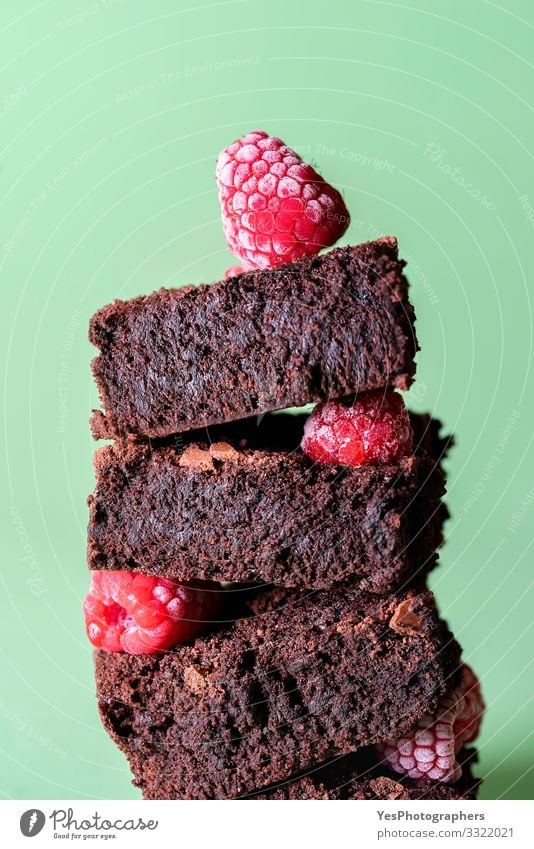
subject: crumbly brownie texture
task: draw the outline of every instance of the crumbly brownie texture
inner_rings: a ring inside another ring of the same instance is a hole
[[[96,312],[90,323],[89,340],[101,350],[92,365],[104,410],[93,413],[92,428],[95,439],[136,435],[158,437],[218,423],[389,385],[407,388],[413,374],[417,346],[414,330],[414,313],[407,296],[407,282],[402,273],[404,263],[398,260],[396,238],[387,237],[356,247],[337,248],[324,255],[310,257],[272,269],[254,271],[210,285],[158,291],[149,296],[115,302]]]
[[[128,442],[104,447],[95,453],[97,483],[94,495],[89,498],[88,563],[92,569],[123,569],[179,579],[228,580],[236,582],[262,581],[288,587],[323,588],[348,580],[358,581],[361,588],[383,594],[393,591],[415,573],[424,574],[434,564],[447,512],[441,498],[446,488],[439,464],[445,445],[438,435],[439,424],[424,417],[412,417],[421,435],[416,455],[390,465],[349,468],[313,463],[297,446],[303,430],[304,416],[266,415],[260,427],[243,422],[212,430],[213,443],[202,433],[179,445],[153,445]]]
[[[456,800],[476,798],[480,781],[474,778],[471,771],[471,762],[477,758],[475,750],[467,750],[457,755],[463,770],[461,779],[454,784],[447,784],[425,779],[415,780],[395,774],[377,760],[375,751],[371,749],[363,749],[311,769],[307,773],[272,786],[258,793],[253,793],[241,798],[252,799],[286,800]]]
[[[432,593],[411,591],[385,598],[351,590],[301,593],[277,589],[260,595],[251,605],[252,616],[214,634],[197,637],[193,645],[184,645],[159,656],[96,653],[97,692],[102,720],[112,738],[129,759],[136,784],[147,798],[175,799],[234,798],[284,780],[322,762],[406,732],[421,717],[434,711],[441,698],[459,683],[459,647],[435,612]]]

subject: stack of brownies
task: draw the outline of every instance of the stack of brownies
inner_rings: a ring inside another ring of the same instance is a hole
[[[307,415],[273,411],[342,399],[347,408],[378,391],[387,401],[411,384],[417,347],[413,314],[395,238],[385,237],[363,245],[335,249],[274,268],[245,272],[215,284],[162,291],[104,307],[91,320],[90,339],[100,352],[92,364],[103,407],[91,419],[94,437],[115,440],[95,452],[96,488],[90,499],[88,562],[96,578],[87,610],[89,635],[96,646],[97,701],[105,728],[128,759],[137,785],[146,799],[474,799],[478,782],[470,774],[475,718],[459,647],[439,615],[424,582],[442,539],[444,479],[441,463],[447,447],[438,423],[425,415],[410,414],[411,449],[390,462],[345,465],[318,461],[301,449]],[[179,607],[183,630],[165,630],[155,614],[163,608],[169,621]],[[455,733],[440,742],[440,727]],[[119,642],[126,631],[132,643]]]

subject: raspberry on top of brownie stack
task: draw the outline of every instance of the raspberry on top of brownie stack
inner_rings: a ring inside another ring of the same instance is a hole
[[[97,692],[103,725],[127,757],[144,798],[252,798],[263,799],[474,798],[478,786],[470,771],[476,753],[464,748],[476,738],[484,709],[478,680],[460,658],[460,648],[439,616],[424,582],[442,540],[444,479],[441,462],[449,445],[430,416],[409,414],[397,389],[408,389],[415,371],[415,318],[394,237],[326,251],[346,232],[350,218],[341,194],[279,139],[255,130],[227,147],[219,157],[216,172],[225,236],[240,262],[219,283],[167,290],[105,306],[90,321],[90,339],[100,350],[92,365],[103,407],[92,415],[93,436],[116,440],[95,453],[96,490],[89,500],[88,564],[93,571],[84,609],[88,637],[96,649]],[[273,412],[316,403],[310,416]]]

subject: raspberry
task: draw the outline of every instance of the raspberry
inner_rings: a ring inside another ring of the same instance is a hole
[[[413,779],[428,778],[446,783],[454,783],[461,777],[462,769],[455,757],[464,744],[472,742],[478,735],[485,706],[482,698],[479,681],[469,667],[463,663],[462,668],[462,679],[459,688],[441,703],[435,715],[422,718],[410,733],[396,741],[390,740],[377,747],[391,767],[398,773],[404,773]]]
[[[98,648],[112,652],[124,651],[131,654],[152,653],[167,649],[179,642],[184,642],[201,630],[217,611],[221,597],[219,585],[205,582],[202,586],[179,584],[175,580],[122,571],[96,571],[92,573],[90,589],[83,603],[87,634],[91,643]]]
[[[229,246],[236,256],[253,268],[266,268],[295,260],[307,254],[314,254],[336,242],[348,227],[350,216],[339,192],[323,180],[311,165],[304,163],[301,157],[279,139],[259,130],[255,130],[236,141],[219,154],[216,170],[224,231]]]
[[[376,390],[360,394],[352,404],[347,400],[323,402],[316,407],[305,424],[301,448],[313,461],[351,466],[358,466],[373,463],[388,463],[412,454],[413,436],[408,413],[401,396],[393,391]]]

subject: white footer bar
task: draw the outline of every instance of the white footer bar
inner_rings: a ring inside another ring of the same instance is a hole
[[[367,849],[371,847],[425,848],[482,846],[533,847],[532,802],[509,801],[449,802],[348,801],[344,802],[251,801],[226,803],[222,801],[104,801],[10,800],[0,802],[0,845],[7,847],[32,846],[36,848],[71,844],[99,846],[136,847],[175,847],[179,849],[279,849],[293,846],[297,849]]]

